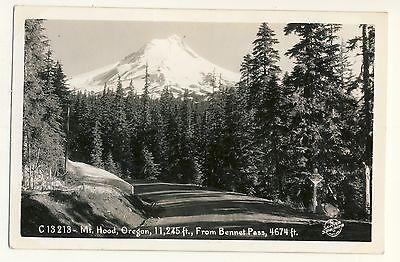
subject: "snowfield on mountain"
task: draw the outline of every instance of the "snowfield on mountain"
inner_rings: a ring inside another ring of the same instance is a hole
[[[70,87],[76,90],[91,92],[99,92],[103,90],[105,86],[111,89],[115,89],[120,76],[123,88],[129,88],[140,95],[143,91],[145,71],[147,65],[150,78],[150,86],[149,90],[153,97],[158,97],[164,87],[168,87],[174,95],[182,94],[186,88],[191,94],[204,95],[212,92],[212,87],[204,81],[207,76],[214,75],[217,80],[223,83],[234,83],[238,81],[240,77],[238,73],[233,72],[216,65],[200,56],[191,48],[186,44],[182,38],[176,35],[173,35],[165,39],[154,39],[141,48],[137,51],[128,55],[120,61],[93,71],[72,77],[69,81]]]

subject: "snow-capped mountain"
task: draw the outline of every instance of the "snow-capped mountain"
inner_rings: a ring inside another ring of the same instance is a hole
[[[127,88],[133,86],[135,92],[141,94],[143,90],[146,65],[148,66],[148,70],[150,81],[150,93],[155,96],[159,95],[163,88],[167,86],[176,95],[182,94],[186,88],[192,94],[202,95],[213,92],[209,81],[205,81],[206,77],[215,76],[218,82],[219,78],[224,83],[233,83],[239,80],[240,75],[220,67],[201,57],[184,42],[182,38],[176,35],[173,35],[165,39],[155,39],[145,45],[137,51],[127,56],[118,62],[111,64],[90,72],[79,75],[70,79],[69,82],[70,87],[76,90],[91,92],[98,92],[103,90],[105,86],[115,90],[119,76],[121,79],[123,88]]]

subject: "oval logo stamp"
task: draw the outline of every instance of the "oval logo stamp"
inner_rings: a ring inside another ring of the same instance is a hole
[[[336,219],[330,219],[325,222],[324,227],[322,231],[322,234],[325,234],[331,237],[335,237],[339,235],[341,232],[344,226],[344,223]]]

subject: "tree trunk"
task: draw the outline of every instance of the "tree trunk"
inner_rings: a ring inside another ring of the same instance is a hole
[[[364,102],[363,109],[365,117],[365,123],[363,138],[364,136],[364,159],[369,167],[372,163],[372,129],[371,103],[371,99],[372,99],[369,80],[370,76],[370,56],[369,58],[370,52],[368,42],[369,41],[368,36],[367,29],[367,25],[362,25],[362,53],[363,57],[362,72],[362,84],[364,96]]]

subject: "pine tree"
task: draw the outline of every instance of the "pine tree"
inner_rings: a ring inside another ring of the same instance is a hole
[[[84,162],[87,160],[91,161],[88,157],[90,153],[91,146],[90,141],[92,126],[88,122],[88,101],[87,96],[82,93],[83,92],[78,92],[72,96],[70,120],[69,145],[69,150],[70,158],[76,161],[80,161]]]
[[[122,82],[120,74],[119,76],[118,74],[117,85],[115,96],[116,101],[118,104],[118,106],[122,106],[124,94],[124,90],[122,86]]]
[[[62,166],[64,153],[62,124],[63,120],[58,96],[54,91],[52,70],[50,70],[54,64],[48,44],[48,40],[45,34],[42,20],[26,20],[25,24],[24,85],[23,126],[23,162],[24,186],[31,189],[37,189],[37,184],[43,188],[44,181],[37,181],[38,176],[49,177],[60,171]]]
[[[246,187],[247,183],[246,178],[242,174],[245,163],[243,146],[242,142],[244,138],[242,134],[246,131],[242,129],[243,120],[240,109],[237,105],[239,103],[235,86],[231,86],[226,88],[222,95],[223,119],[221,145],[220,146],[222,151],[220,156],[223,162],[223,169],[222,178],[224,186],[228,189],[234,191],[238,191],[248,193]]]
[[[256,38],[253,42],[253,50],[251,55],[246,55],[241,66],[241,72],[242,76],[239,85],[239,93],[242,97],[243,110],[242,114],[250,117],[254,123],[248,123],[249,127],[246,131],[247,143],[245,147],[248,151],[247,155],[248,163],[253,168],[243,168],[244,171],[253,170],[257,175],[257,182],[253,185],[259,183],[257,190],[259,194],[265,197],[278,197],[278,195],[283,195],[283,189],[282,182],[285,171],[284,167],[285,159],[285,150],[287,127],[286,121],[289,117],[286,95],[288,93],[280,83],[279,74],[281,70],[277,64],[279,60],[279,56],[275,46],[278,42],[275,38],[275,34],[266,23],[262,23],[259,28]]]
[[[205,143],[206,139],[205,134],[205,129],[204,123],[205,125],[204,112],[204,101],[200,100],[194,100],[193,104],[191,121],[193,126],[192,143],[194,153],[193,160],[195,173],[193,174],[192,183],[200,186],[204,184],[205,178],[204,168],[205,158]]]
[[[243,106],[245,106],[249,111],[251,108],[251,103],[250,98],[252,98],[250,88],[252,84],[253,80],[252,75],[252,66],[253,60],[252,55],[248,54],[243,57],[243,60],[240,69],[241,77],[239,83],[239,90],[243,100]]]
[[[348,184],[349,193],[342,191],[343,196],[343,204],[349,216],[366,217],[366,205],[365,194],[366,190],[365,181],[365,168],[372,170],[373,134],[373,117],[374,87],[375,33],[375,29],[373,25],[362,24],[360,27],[360,35],[348,41],[348,48],[353,51],[359,49],[362,61],[360,75],[354,82],[358,90],[361,94],[356,106],[356,120],[351,133],[354,142],[353,145],[354,165],[358,167],[358,172],[353,172],[353,175],[347,179]],[[371,184],[368,186],[371,188]]]
[[[155,163],[154,160],[152,153],[145,147],[144,147],[142,152],[143,156],[143,160],[144,164],[142,172],[144,178],[149,180],[150,181],[157,181],[157,180],[160,175],[159,167],[158,164]]]
[[[375,26],[363,24],[360,25],[361,31],[361,36],[349,40],[349,46],[350,50],[354,50],[358,48],[361,52],[362,59],[361,72],[361,76],[358,81],[361,85],[362,99],[362,104],[360,112],[360,122],[362,125],[362,132],[359,134],[363,148],[363,160],[370,168],[372,164],[373,124],[373,100],[374,76],[375,32]]]
[[[92,165],[97,166],[95,167],[103,168],[102,153],[103,153],[101,136],[100,135],[100,131],[99,122],[97,119],[93,128],[92,135],[93,135],[92,148],[92,149],[90,157],[91,157],[91,161]]]
[[[141,108],[139,124],[140,125],[143,132],[140,134],[140,138],[146,147],[147,146],[151,144],[150,136],[149,138],[148,134],[150,133],[150,98],[149,94],[150,80],[148,70],[148,65],[146,64],[145,74],[144,79],[145,81],[143,89],[143,93],[141,97],[141,105],[140,103]]]
[[[351,141],[352,137],[348,134],[347,130],[354,129],[354,124],[347,120],[354,118],[354,99],[349,95],[341,74],[343,70],[343,59],[341,47],[337,36],[340,26],[332,24],[288,24],[285,28],[285,34],[297,34],[300,39],[286,54],[296,59],[296,66],[291,74],[284,83],[294,90],[291,100],[293,107],[293,119],[291,123],[291,146],[287,152],[290,152],[291,166],[296,167],[297,171],[293,170],[296,177],[305,183],[313,168],[318,168],[319,173],[324,177],[324,186],[322,194],[322,200],[327,200],[333,187],[335,192],[346,175],[354,172],[354,166],[348,165],[354,161],[350,152],[353,150]]]
[[[172,94],[167,87],[161,92],[160,103],[160,126],[159,130],[160,152],[160,166],[162,173],[162,179],[166,181],[174,182],[178,181],[179,166],[180,152],[179,147],[180,139],[179,128],[178,123],[176,117],[177,113],[177,109],[175,100]]]
[[[106,159],[104,163],[104,168],[111,173],[115,174],[113,175],[121,176],[121,170],[118,164],[116,163],[115,162],[111,152],[110,150],[107,154]]]
[[[130,79],[129,85],[127,89],[129,95],[130,93],[134,94],[136,93],[136,92],[135,88],[133,84],[133,81],[134,80]]]
[[[208,103],[205,113],[205,133],[206,141],[205,139],[204,166],[204,172],[206,175],[205,184],[208,186],[217,188],[224,189],[223,176],[223,161],[221,157],[221,140],[223,136],[223,106],[221,97],[221,93],[219,92],[214,92],[209,96]],[[217,89],[217,84],[215,80],[215,75],[211,78],[210,84],[213,90]]]
[[[65,114],[65,112],[67,107],[70,103],[70,94],[71,92],[68,88],[68,87],[66,83],[66,76],[63,71],[62,66],[62,65],[58,60],[53,67],[52,70],[54,71],[54,75],[53,84],[55,89],[55,93],[59,98],[62,109],[63,108]]]
[[[200,170],[198,170],[198,166],[195,159],[196,153],[194,150],[193,135],[192,110],[192,105],[189,99],[189,95],[188,90],[185,90],[183,97],[180,103],[179,111],[179,115],[178,122],[180,139],[179,140],[179,153],[180,157],[179,166],[179,172],[178,176],[181,177],[180,181],[188,182],[192,182],[199,179],[194,179],[194,177],[199,175]]]
[[[160,155],[160,169],[162,176],[162,180],[168,181],[169,175],[169,169],[170,163],[168,160],[168,146],[169,148],[168,138],[170,137],[168,133],[169,129],[169,121],[171,117],[172,103],[173,97],[166,86],[162,91],[160,97],[160,104],[159,108],[160,112],[160,126],[158,130],[157,140],[159,145]]]
[[[99,97],[97,102],[96,107],[98,111],[92,113],[98,114],[99,120],[101,124],[101,128],[100,132],[102,136],[103,148],[104,152],[114,152],[115,147],[113,138],[115,135],[115,121],[118,120],[113,118],[116,117],[114,100],[115,102],[115,95],[114,91],[107,87],[106,88],[105,92]]]
[[[139,131],[142,127],[140,124],[140,111],[141,105],[140,96],[135,92],[129,92],[125,98],[124,108],[126,117],[126,122],[127,132],[126,136],[127,141],[126,144],[128,153],[126,156],[126,164],[127,162],[126,170],[128,176],[134,176],[140,172],[140,167],[139,167],[141,160],[141,147],[139,141]]]
[[[113,147],[112,147],[114,159],[122,168],[122,172],[126,173],[127,166],[126,161],[128,154],[129,156],[128,135],[128,124],[126,119],[125,106],[125,96],[124,91],[122,87],[122,82],[120,77],[118,77],[116,90],[115,95],[113,98],[113,103],[111,108],[112,126],[113,133],[111,138]]]

